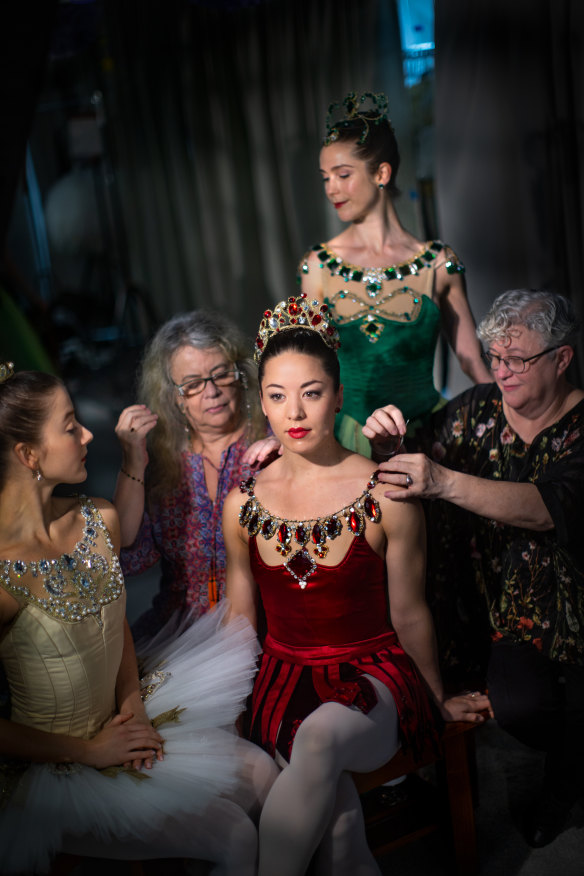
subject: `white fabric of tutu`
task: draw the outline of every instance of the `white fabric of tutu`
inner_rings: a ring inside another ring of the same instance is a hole
[[[150,719],[177,707],[182,710],[178,723],[167,723],[158,728],[164,739],[164,761],[156,762],[143,780],[122,771],[113,777],[76,763],[65,768],[52,764],[33,764],[28,768],[6,808],[0,812],[1,873],[46,872],[65,835],[88,836],[108,845],[127,838],[144,843],[146,859],[148,846],[155,834],[163,834],[165,822],[182,822],[186,831],[202,829],[196,819],[217,796],[227,796],[241,778],[241,741],[232,727],[251,689],[259,650],[256,635],[250,624],[241,616],[224,625],[225,602],[189,626],[186,621],[171,640],[159,634],[143,667],[147,673],[160,666],[166,678],[145,702]]]

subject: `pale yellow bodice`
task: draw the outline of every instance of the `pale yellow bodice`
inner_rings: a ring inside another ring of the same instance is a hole
[[[20,603],[20,610],[0,641],[0,657],[9,683],[11,699],[11,720],[49,732],[91,738],[115,712],[115,685],[122,655],[125,606],[125,593],[122,573],[107,529],[99,512],[90,500],[82,499],[82,507],[85,523],[83,534],[72,552],[57,559],[36,562],[0,561],[0,584]]]

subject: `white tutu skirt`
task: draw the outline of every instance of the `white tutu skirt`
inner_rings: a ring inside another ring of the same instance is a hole
[[[232,727],[251,689],[259,650],[254,630],[243,617],[222,626],[225,605],[178,632],[178,637],[161,645],[162,636],[157,636],[156,651],[144,662],[145,677],[161,664],[162,677],[155,672],[150,696],[145,701],[150,719],[182,708],[177,720],[161,724],[158,729],[164,739],[164,759],[140,773],[141,778],[122,770],[109,774],[81,765],[32,764],[27,768],[7,804],[0,811],[0,873],[40,873],[48,871],[54,854],[67,846],[66,837],[89,838],[87,848],[108,847],[103,857],[135,857],[122,848],[140,848],[136,858],[171,857],[172,850],[164,850],[164,835],[177,836],[183,830],[191,837],[201,834],[201,851],[188,857],[206,857],[210,831],[216,831],[218,842],[225,828],[221,818],[221,806],[234,807],[229,798],[237,799],[237,788],[245,779],[245,755],[255,747],[239,738]],[[215,818],[204,818],[210,808]],[[117,841],[123,846],[115,853]]]

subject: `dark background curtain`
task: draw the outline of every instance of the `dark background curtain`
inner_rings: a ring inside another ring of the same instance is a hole
[[[475,313],[480,316],[498,293],[513,287],[545,287],[570,297],[581,317],[583,310],[584,84],[584,4],[579,0],[442,0],[435,4],[436,70],[436,169],[438,210],[443,235],[454,242],[465,260]],[[584,357],[582,345],[578,352],[578,377],[582,386]]]
[[[105,93],[109,112],[108,127],[123,199],[123,208],[132,278],[149,289],[160,317],[203,304],[222,309],[252,332],[265,306],[294,292],[296,264],[309,245],[330,235],[334,218],[324,198],[317,163],[327,106],[350,90],[387,90],[406,156],[411,155],[409,110],[404,91],[398,21],[395,4],[366,0],[268,0],[254,4],[166,3],[162,14],[139,15],[134,4],[106,3],[109,50],[113,61]],[[412,176],[412,162],[406,159],[404,174]]]

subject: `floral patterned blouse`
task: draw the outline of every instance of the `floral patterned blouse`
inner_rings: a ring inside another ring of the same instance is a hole
[[[500,390],[494,383],[468,389],[433,416],[432,444],[423,448],[436,462],[469,474],[491,479],[535,483],[554,522],[554,529],[542,532],[501,524],[442,501],[427,503],[431,599],[434,603],[444,665],[470,671],[484,660],[489,637],[492,641],[503,637],[528,643],[553,660],[584,665],[584,400],[577,404],[556,423],[542,431],[529,446],[510,427],[504,415]]]
[[[170,618],[174,612],[192,611],[195,618],[203,614],[224,595],[226,558],[221,524],[223,503],[229,491],[250,475],[249,467],[242,464],[242,458],[248,446],[244,435],[223,452],[215,502],[211,500],[207,490],[202,457],[192,452],[183,452],[183,476],[181,484],[157,506],[144,514],[142,525],[132,546],[121,551],[121,564],[125,575],[137,575],[161,561],[160,587],[150,609],[140,616],[133,626],[133,633],[136,640],[154,635]]]

